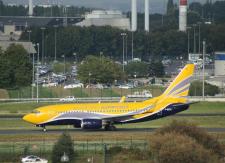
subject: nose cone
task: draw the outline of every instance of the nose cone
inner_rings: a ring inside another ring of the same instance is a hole
[[[35,119],[35,115],[33,114],[25,114],[27,115],[23,116],[23,120],[30,123],[36,124]]]

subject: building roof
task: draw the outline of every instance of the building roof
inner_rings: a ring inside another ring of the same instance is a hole
[[[66,19],[67,24],[70,25],[74,24],[83,20],[83,18],[79,17],[67,17],[67,20],[66,18],[62,17],[34,17],[16,16],[0,16],[0,26],[7,25],[7,24],[11,25],[27,27],[32,26],[37,26],[41,27],[46,26],[55,26],[53,25],[63,26],[64,24],[65,19]]]
[[[37,53],[35,49],[33,44],[31,43],[33,42],[29,42],[15,41],[0,41],[0,46],[4,52],[11,44],[18,44],[23,46],[24,48],[29,54],[33,54]]]

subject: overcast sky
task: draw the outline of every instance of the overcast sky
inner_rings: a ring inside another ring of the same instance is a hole
[[[93,8],[112,9],[116,9],[124,11],[129,11],[130,9],[130,1],[132,0],[33,0],[35,4],[39,4],[58,3],[66,5],[82,6],[87,7]],[[157,13],[165,11],[167,0],[150,0],[150,9],[151,13]],[[28,5],[28,0],[3,0],[4,3],[25,4],[27,3]],[[137,0],[138,2],[138,11],[143,11],[144,7],[144,0]],[[204,3],[207,0],[189,0],[189,3],[196,1]],[[178,0],[174,0],[175,3],[178,3]]]

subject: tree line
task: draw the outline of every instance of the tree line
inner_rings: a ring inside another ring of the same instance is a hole
[[[127,32],[124,45],[125,49],[125,60],[131,59],[132,53],[132,33],[129,31],[125,31],[107,26],[103,27],[98,27],[92,26],[90,27],[61,27],[55,28],[51,27],[46,29],[44,41],[45,45],[44,51],[49,59],[54,58],[55,52],[55,31],[56,29],[57,52],[57,59],[64,55],[68,58],[72,58],[74,53],[76,53],[76,57],[80,61],[89,55],[94,55],[98,56],[101,54],[122,62],[123,46],[123,40],[121,33]],[[199,27],[195,26],[186,33],[177,31],[177,29],[157,29],[149,33],[138,31],[133,33],[133,50],[134,57],[140,58],[144,61],[148,61],[152,59],[158,59],[160,60],[165,56],[172,58],[180,57],[187,58],[188,48],[188,32],[189,34],[189,44],[190,46],[189,51],[194,52],[194,29],[196,34],[195,39],[196,51],[199,51],[198,46]],[[207,44],[207,52],[212,53],[215,51],[220,51],[225,49],[225,44],[223,43],[225,39],[225,31],[224,24],[210,24],[212,25],[200,24],[201,45],[204,38]],[[40,47],[42,52],[42,32],[40,28],[34,27],[32,28],[31,39],[33,43],[40,43]],[[28,32],[25,31],[22,35],[21,40],[28,40],[29,36]]]
[[[80,81],[84,83],[95,83],[112,84],[116,82],[125,81],[129,78],[144,77],[152,76],[155,77],[162,77],[164,74],[164,68],[161,62],[154,62],[148,63],[137,61],[130,62],[126,65],[124,67],[124,71],[123,69],[123,65],[121,64],[115,63],[114,61],[107,57],[103,56],[98,57],[94,56],[87,56],[78,66],[78,76],[77,76]]]

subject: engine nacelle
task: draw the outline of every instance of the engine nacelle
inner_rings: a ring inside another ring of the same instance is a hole
[[[102,128],[102,120],[96,119],[85,119],[83,120],[82,120],[81,124],[81,128],[84,129],[98,129]]]

